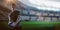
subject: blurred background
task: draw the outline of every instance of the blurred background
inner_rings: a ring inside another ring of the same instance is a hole
[[[21,28],[24,30],[60,30],[59,27],[60,29],[60,3],[59,5],[60,1],[60,0],[18,0],[18,1],[17,5],[15,9],[19,11],[20,11],[20,24],[19,25],[23,26]],[[8,17],[5,17],[4,14],[0,13],[0,29],[2,30],[6,30],[4,29],[8,30],[12,30],[11,29],[8,25],[8,20],[9,22]],[[1,9],[1,8],[0,7],[0,9]]]

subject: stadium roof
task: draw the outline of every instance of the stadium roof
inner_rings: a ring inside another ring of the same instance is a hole
[[[38,9],[40,9],[52,11],[60,11],[60,1],[58,0],[18,0],[21,2],[29,6],[36,7]]]

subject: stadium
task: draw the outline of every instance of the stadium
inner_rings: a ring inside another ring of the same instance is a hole
[[[10,2],[8,3],[8,6],[7,3],[2,3],[2,5],[0,5],[0,30],[60,30],[60,4],[59,3],[60,3],[60,0],[16,0],[17,1],[17,3],[16,2],[13,2],[14,0],[12,2],[16,4],[16,7],[13,5],[14,7],[13,7],[13,10],[12,10],[12,5],[9,4]],[[19,26],[19,28],[16,27],[16,28],[10,27],[11,25],[10,25],[12,23],[13,25],[12,26],[14,26],[15,24],[19,24],[17,26]],[[19,13],[18,18],[14,16]],[[18,13],[16,13],[15,14],[13,13],[16,10],[16,12],[18,12]],[[11,17],[10,17],[11,19],[10,20],[8,16],[10,15]],[[12,10],[12,12],[11,15],[9,14],[11,11]],[[11,22],[10,24],[7,23]],[[4,0],[3,2],[5,2]],[[16,20],[16,18],[18,19]],[[14,21],[15,19],[16,21]],[[13,24],[14,22],[15,24]],[[1,4],[1,2],[0,3]],[[0,0],[1,1],[1,0]],[[8,1],[8,0],[7,1]],[[6,6],[5,6],[6,5]],[[8,11],[9,10],[9,11]]]

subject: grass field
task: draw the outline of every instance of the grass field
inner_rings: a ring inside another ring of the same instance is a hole
[[[53,30],[55,26],[59,26],[60,24],[60,22],[22,22],[20,23],[21,25],[23,30],[38,30],[36,29],[41,30]],[[2,30],[6,30],[4,29],[9,30],[10,30],[9,25],[8,27],[8,22],[6,21],[4,22],[0,22],[0,29]]]
[[[22,26],[23,29],[26,30],[24,29],[29,30],[34,29],[34,30],[38,29],[39,30],[41,29],[46,30],[44,29],[49,30],[53,30],[55,26],[60,26],[60,22],[21,22]]]

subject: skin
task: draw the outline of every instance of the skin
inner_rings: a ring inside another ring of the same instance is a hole
[[[13,1],[7,0],[0,0],[0,12],[3,16],[8,18],[9,22],[7,23],[12,22],[16,22],[16,21],[18,18],[19,12],[14,9],[16,7],[17,1],[18,0],[11,0]],[[22,30],[21,27],[15,26],[14,29],[10,29],[13,30]]]
[[[17,0],[0,0],[0,12],[3,16],[8,18],[9,22],[14,21],[12,22],[16,22],[17,18],[18,18],[19,12],[14,9],[16,6]],[[19,28],[17,27],[13,29],[17,29],[16,28],[18,29]]]

